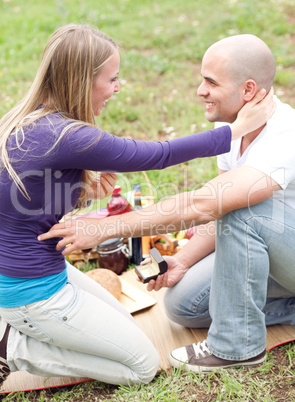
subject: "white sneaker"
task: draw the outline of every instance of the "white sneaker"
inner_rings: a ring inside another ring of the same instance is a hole
[[[237,361],[227,360],[215,356],[209,348],[206,340],[184,347],[173,350],[170,354],[168,358],[169,363],[174,367],[182,367],[187,370],[191,370],[195,372],[205,372],[214,371],[218,369],[222,369],[231,368],[239,366],[255,366],[259,364],[263,363],[266,358],[266,352],[265,350],[257,356],[246,360]]]

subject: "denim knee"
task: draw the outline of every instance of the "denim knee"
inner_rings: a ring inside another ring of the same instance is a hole
[[[215,253],[211,253],[189,268],[181,280],[174,286],[166,291],[164,299],[164,303],[167,315],[171,320],[181,325],[192,328],[208,328],[210,324],[211,320],[209,313],[209,302],[211,283],[215,257]]]
[[[152,381],[157,373],[160,366],[160,357],[155,348],[154,352],[150,352],[143,357],[143,359],[140,372],[137,373],[139,381],[138,380],[137,384],[147,384]]]
[[[209,306],[210,288],[207,288],[204,292],[199,295],[195,295],[195,297],[187,299],[184,295],[179,292],[175,292],[173,288],[171,288],[166,291],[164,298],[164,304],[167,316],[172,321],[183,326],[190,328],[208,328],[211,322],[211,319],[209,313]]]
[[[178,321],[179,317],[182,317],[183,313],[180,308],[180,304],[181,300],[179,300],[177,292],[173,292],[173,288],[170,288],[166,290],[164,297],[164,305],[166,313],[169,319],[175,322],[179,323]]]
[[[223,224],[230,224],[232,216],[236,217],[242,221],[246,222],[255,228],[260,229],[261,225],[267,228],[267,227],[272,228],[272,222],[280,223],[281,219],[284,223],[284,213],[287,208],[285,205],[275,199],[271,198],[258,204],[251,206],[235,210],[223,216],[221,220]]]

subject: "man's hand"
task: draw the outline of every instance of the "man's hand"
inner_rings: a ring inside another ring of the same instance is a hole
[[[171,287],[181,280],[184,275],[188,269],[178,260],[176,256],[163,256],[168,265],[168,269],[166,273],[162,275],[159,275],[157,279],[149,281],[147,286],[147,290],[150,291],[154,290],[157,291],[164,287]]]
[[[57,243],[56,250],[58,251],[65,247],[65,248],[62,252],[63,255],[67,255],[74,251],[78,249],[88,249],[98,245],[103,241],[104,241],[98,220],[94,218],[76,218],[60,223],[56,224],[46,233],[39,235],[38,238],[39,241],[43,241],[52,238],[60,238],[60,237],[64,238]]]

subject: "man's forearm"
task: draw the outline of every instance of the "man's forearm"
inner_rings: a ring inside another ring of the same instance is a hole
[[[62,254],[67,255],[74,250],[96,246],[109,238],[122,237],[141,237],[141,236],[174,232],[213,221],[234,210],[257,204],[271,197],[280,187],[275,181],[261,171],[244,166],[225,173],[215,178],[198,190],[179,194],[143,209],[102,219],[86,218],[88,219],[79,218],[54,225],[48,232],[38,236],[39,241],[55,237],[62,237],[63,239],[59,241],[56,248],[59,250],[66,247]]]
[[[204,204],[204,200],[200,199],[197,203],[195,199],[198,196],[196,191],[178,194],[158,203],[142,209],[124,214],[109,217],[97,222],[99,230],[99,234],[103,240],[112,237],[138,237],[150,235],[162,234],[187,229],[191,227],[205,223],[212,220],[212,215],[203,209],[198,209],[199,206]],[[81,229],[84,223],[81,222]]]
[[[263,173],[255,169],[247,167],[241,167],[223,174],[215,178],[206,184],[200,189],[175,195],[165,200],[140,210],[104,219],[98,224],[102,240],[112,237],[122,236],[123,237],[136,237],[173,232],[213,221],[220,218],[225,214],[234,210],[246,207],[256,204],[265,200],[281,188],[269,177]]]

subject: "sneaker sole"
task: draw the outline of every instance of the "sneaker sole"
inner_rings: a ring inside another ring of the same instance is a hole
[[[186,371],[192,371],[197,373],[204,372],[208,372],[215,371],[221,369],[226,369],[245,366],[249,367],[253,366],[257,366],[263,363],[266,359],[266,355],[256,360],[249,362],[247,362],[235,363],[223,366],[217,366],[213,367],[201,366],[191,365],[173,358],[173,356],[169,355],[168,357],[168,361],[172,367],[181,368],[182,368]]]

